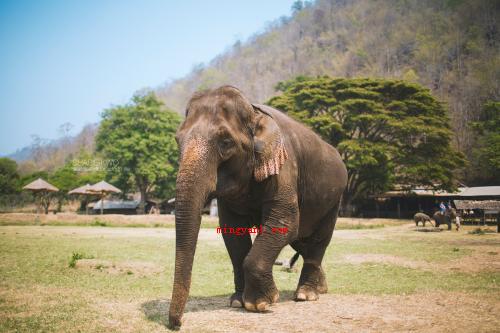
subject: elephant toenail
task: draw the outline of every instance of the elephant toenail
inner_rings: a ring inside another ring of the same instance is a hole
[[[235,300],[232,300],[230,306],[234,308],[239,308],[243,307],[243,305],[241,301],[237,299],[233,299]]]
[[[269,303],[264,302],[257,304],[257,310],[260,312],[268,311],[270,306]]]
[[[244,305],[246,310],[250,311],[254,311],[255,312],[256,310],[255,305],[249,302],[245,302]]]
[[[306,295],[303,293],[297,293],[296,298],[296,300],[301,301],[305,301],[306,299]]]

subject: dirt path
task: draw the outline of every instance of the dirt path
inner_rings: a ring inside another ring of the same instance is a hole
[[[442,263],[432,263],[424,261],[412,260],[393,255],[379,254],[352,254],[346,255],[338,262],[345,262],[357,264],[368,263],[383,263],[406,267],[416,269],[427,270],[431,271],[435,270],[446,271],[469,272],[470,273],[486,271],[496,272],[500,272],[500,259],[498,255],[499,247],[483,247],[482,252],[476,251],[472,254],[461,258],[452,260]]]
[[[21,235],[40,235],[47,234],[61,236],[88,237],[94,237],[98,236],[123,238],[134,237],[158,237],[168,239],[175,239],[175,229],[171,228],[113,227],[107,227],[53,226],[0,226],[0,233],[13,233]],[[368,230],[336,230],[333,237],[343,239],[358,239],[363,238],[384,239],[385,237],[382,231],[388,231],[381,229]],[[200,229],[199,235],[199,239],[206,240],[215,240],[219,239],[222,243],[222,235],[217,233],[216,228],[207,228],[205,229]],[[389,229],[397,229],[393,232],[403,232],[402,227],[392,227]]]
[[[249,313],[239,309],[227,308],[225,298],[215,297],[188,301],[188,311],[184,315],[182,331],[187,332],[320,332],[402,332],[406,331],[429,332],[498,332],[500,321],[497,315],[500,310],[500,303],[491,296],[480,297],[457,293],[436,293],[432,294],[418,294],[403,296],[322,295],[319,301],[297,303],[287,299],[273,306],[270,312],[265,314]],[[141,306],[147,317],[156,319],[157,324],[156,329],[163,332],[168,312],[168,301],[154,301]]]
[[[110,237],[114,238],[153,237],[157,237],[167,239],[175,239],[175,229],[157,228],[104,227],[81,227],[77,226],[73,227],[67,226],[59,227],[61,226],[0,226],[0,232],[5,233],[14,233],[20,235],[40,235],[49,234],[52,236],[64,236],[81,238],[84,237]],[[206,240],[215,240],[220,238],[222,243],[222,236],[216,233],[216,228],[212,229],[201,229],[199,235],[199,239]]]

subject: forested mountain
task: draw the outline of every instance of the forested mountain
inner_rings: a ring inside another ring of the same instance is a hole
[[[228,84],[238,87],[254,101],[264,102],[276,93],[276,83],[301,75],[313,76],[326,74],[332,77],[372,77],[395,78],[417,82],[431,89],[434,95],[448,104],[453,128],[455,133],[454,144],[469,157],[474,143],[474,138],[470,123],[478,118],[483,104],[489,100],[499,100],[500,88],[499,26],[500,1],[496,0],[319,0],[313,3],[298,1],[294,3],[292,16],[280,18],[268,26],[265,32],[254,36],[244,43],[237,42],[227,51],[214,59],[207,65],[197,67],[187,76],[158,89],[159,96],[173,109],[182,112],[188,98],[196,90]]]
[[[241,89],[253,102],[264,102],[277,93],[275,88],[278,83],[298,76],[365,77],[394,78],[417,82],[429,88],[436,97],[448,105],[454,132],[454,145],[471,160],[477,145],[471,123],[481,118],[481,111],[486,101],[499,101],[500,63],[499,51],[500,43],[499,25],[500,1],[496,0],[318,0],[314,2],[295,1],[291,15],[270,23],[264,31],[243,42],[239,41],[207,64],[196,66],[189,75],[157,88],[156,93],[168,107],[182,114],[187,100],[194,91],[226,84],[231,84]],[[85,128],[78,137],[46,146],[34,145],[32,153],[34,165],[46,169],[63,162],[70,155],[84,147],[93,149],[93,138],[96,128]],[[474,179],[474,170],[470,167],[462,179]]]

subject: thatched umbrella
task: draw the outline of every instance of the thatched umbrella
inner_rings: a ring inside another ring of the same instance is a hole
[[[43,200],[46,199],[47,201],[45,207],[45,214],[48,214],[49,201],[48,194],[52,192],[56,192],[60,190],[48,182],[39,177],[38,179],[24,186],[22,189],[32,191],[35,196],[38,194],[40,197],[39,207],[44,204]],[[39,210],[37,206],[37,215]]]
[[[93,195],[96,193],[89,192],[89,188],[92,186],[90,184],[86,184],[86,185],[76,188],[68,192],[68,194],[82,195],[85,196],[85,209],[87,216],[88,214],[88,197],[89,195]]]
[[[101,215],[103,214],[104,198],[106,194],[113,193],[119,193],[123,192],[119,189],[108,183],[104,181],[102,181],[93,185],[88,188],[88,192],[95,194],[99,194],[101,197]]]

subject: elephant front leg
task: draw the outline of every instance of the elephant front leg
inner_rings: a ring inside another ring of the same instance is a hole
[[[290,243],[290,239],[295,239],[298,225],[298,209],[293,208],[286,211],[290,214],[273,214],[268,218],[264,218],[263,233],[257,236],[251,249],[243,264],[245,280],[245,285],[243,297],[244,302],[244,306],[248,311],[261,312],[267,311],[270,305],[278,301],[279,297],[279,293],[274,282],[272,272],[273,265],[283,247]]]
[[[263,312],[269,309],[270,304],[277,302],[279,295],[278,291],[274,282],[272,272],[273,264],[283,247],[287,244],[285,235],[272,234],[272,228],[263,227],[264,232],[262,235],[258,235],[251,250],[245,259],[243,265],[245,280],[245,286],[243,296],[244,306],[248,311]]]
[[[224,242],[232,263],[234,277],[235,291],[231,296],[229,302],[231,307],[239,308],[243,307],[243,295],[245,283],[243,266],[243,262],[252,247],[252,243],[250,235],[247,233],[240,235],[222,232]],[[248,218],[243,217],[235,214],[226,209],[223,205],[219,204],[219,210],[220,224],[221,228],[227,227],[231,227],[235,228],[248,226]]]

